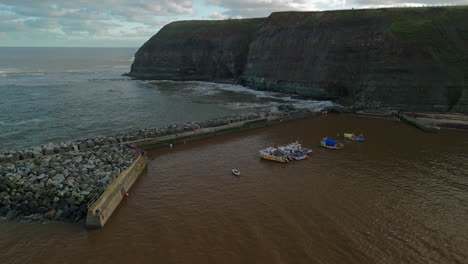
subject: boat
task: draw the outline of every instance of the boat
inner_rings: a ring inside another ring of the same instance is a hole
[[[328,148],[331,149],[339,149],[343,148],[344,145],[341,143],[335,140],[332,140],[327,138],[323,138],[320,143],[322,147]]]
[[[270,147],[259,151],[260,155],[260,157],[264,159],[278,162],[283,163],[290,162],[291,158],[285,155],[279,150],[276,148]]]
[[[359,136],[352,133],[344,133],[344,138],[349,140],[361,142],[365,140],[363,135],[362,134],[360,135]]]
[[[302,153],[306,154],[310,154],[314,151],[313,150],[302,147],[302,145],[297,141],[292,143],[291,143],[287,146],[290,148],[296,151],[302,152]]]
[[[281,146],[277,148],[280,151],[285,155],[289,157],[294,160],[302,160],[308,157],[305,153],[294,149],[289,147],[290,146]]]
[[[239,170],[235,169],[232,169],[232,173],[236,176],[240,176],[240,174],[241,174]]]

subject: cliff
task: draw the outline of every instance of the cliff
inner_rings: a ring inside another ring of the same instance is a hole
[[[136,53],[129,75],[145,79],[195,80],[226,81],[235,80],[242,74],[246,61],[250,43],[255,33],[264,19],[233,19],[220,21],[180,21],[171,23],[162,28],[159,32],[144,44]]]
[[[255,89],[278,91],[324,99],[335,99],[367,103],[376,102],[408,110],[468,112],[468,18],[468,7],[438,7],[427,8],[347,10],[320,12],[283,12],[271,14],[268,18],[260,19],[213,21],[187,21],[171,23],[165,27],[140,48],[136,55],[130,75],[141,78],[184,80],[237,81]]]

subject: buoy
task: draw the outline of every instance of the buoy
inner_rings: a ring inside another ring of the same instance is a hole
[[[141,166],[139,162],[137,165],[139,168]]]
[[[125,193],[125,196],[128,197],[130,195],[127,193]]]
[[[188,142],[184,141],[183,144],[186,144]]]
[[[172,142],[169,146],[170,146],[171,149],[173,146]]]

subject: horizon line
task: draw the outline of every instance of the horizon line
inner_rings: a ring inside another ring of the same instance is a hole
[[[102,46],[0,46],[0,48],[138,48],[141,46],[132,46],[120,47],[116,47],[108,46],[110,47]]]

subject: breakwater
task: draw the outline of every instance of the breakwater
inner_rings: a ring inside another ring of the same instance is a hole
[[[148,162],[146,157],[143,152],[141,152],[131,166],[114,180],[103,192],[102,194],[96,194],[96,199],[92,199],[88,204],[88,211],[86,219],[86,227],[91,228],[102,228],[109,219],[122,200],[129,194],[127,193],[136,181],[142,172],[146,167]]]
[[[398,112],[393,115],[401,121],[407,123],[420,129],[425,132],[431,133],[435,133],[440,131],[440,127],[437,126],[432,124],[429,124],[420,120],[418,120],[402,113]]]
[[[123,173],[132,166],[141,153],[132,144],[142,147],[151,148],[177,143],[181,140],[193,140],[218,134],[231,133],[240,130],[263,126],[289,120],[307,117],[316,114],[307,109],[294,109],[282,107],[277,111],[258,112],[202,121],[198,121],[182,124],[176,124],[161,128],[143,129],[118,134],[111,136],[78,140],[70,142],[52,143],[20,150],[8,151],[0,155],[0,217],[4,217],[10,220],[34,221],[53,220],[75,222],[81,221],[86,217],[89,207],[88,203],[93,199],[98,198]]]

